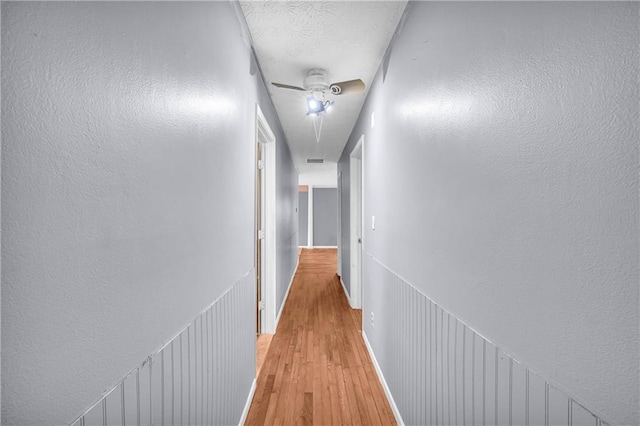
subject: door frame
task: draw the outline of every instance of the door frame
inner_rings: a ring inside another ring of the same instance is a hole
[[[362,134],[350,155],[350,281],[350,299],[352,308],[359,309],[362,304],[362,249],[364,242],[363,228],[364,206],[364,178],[364,136]]]
[[[338,171],[337,182],[337,229],[337,272],[338,276],[342,277],[342,223],[341,219],[342,215],[342,171]]]
[[[262,265],[261,270],[262,280],[262,289],[261,293],[265,308],[261,311],[261,333],[275,334],[276,316],[276,226],[276,138],[259,106],[256,102],[256,127],[255,142],[263,144],[262,149],[264,163],[262,185],[264,193],[262,209],[263,217],[264,237],[262,241]],[[254,235],[256,241],[260,241],[257,236],[259,231],[257,228]]]

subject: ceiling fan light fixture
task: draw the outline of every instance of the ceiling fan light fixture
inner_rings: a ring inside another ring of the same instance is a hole
[[[307,116],[316,116],[322,114],[326,112],[326,104],[328,103],[317,99],[313,96],[309,96],[307,99]]]
[[[313,96],[309,96],[308,98],[307,96],[307,116],[315,116],[320,114],[325,111],[324,110],[324,106],[322,102],[318,100]]]
[[[317,116],[325,113],[334,105],[335,101],[323,101],[319,100],[313,96],[309,96],[307,99],[307,116]]]

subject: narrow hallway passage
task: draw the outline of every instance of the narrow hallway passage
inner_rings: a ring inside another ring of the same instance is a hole
[[[246,424],[254,425],[271,424],[396,424],[395,420],[360,333],[359,313],[350,308],[335,272],[337,254],[335,249],[304,249],[301,254],[300,261],[278,328],[257,381],[257,387],[247,419]]]

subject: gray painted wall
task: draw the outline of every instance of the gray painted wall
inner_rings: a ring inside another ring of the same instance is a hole
[[[313,188],[313,246],[337,246],[337,188]]]
[[[234,5],[226,2],[160,3],[34,3],[2,3],[2,285],[2,424],[64,424],[72,421],[135,367],[181,331],[220,296],[254,270],[254,224],[255,102],[259,102],[277,137],[278,194],[278,292],[283,295],[295,265],[297,178],[277,119],[252,56],[242,19]],[[222,331],[231,351],[253,354],[236,360],[243,368],[230,368],[231,358],[221,361],[226,381],[235,388],[225,419],[237,419],[255,374],[253,334],[243,332],[248,323],[234,322]],[[255,294],[245,291],[237,297],[245,297],[243,316],[255,319]]]
[[[299,209],[298,218],[299,222],[298,235],[299,246],[308,246],[308,198],[309,192],[299,192]]]
[[[614,424],[639,424],[639,412],[638,163],[638,3],[456,3],[416,2],[395,38],[368,95],[367,101],[338,165],[348,183],[348,156],[361,134],[365,134],[365,222],[376,215],[376,231],[365,223],[363,258],[376,260],[364,264],[363,318],[375,311],[375,327],[366,319],[364,327],[387,378],[403,377],[402,351],[410,341],[392,347],[385,338],[386,323],[412,328],[411,342],[429,335],[413,321],[398,323],[405,305],[393,305],[387,292],[374,290],[365,280],[376,275],[373,263],[393,272],[394,277],[437,303],[443,309],[597,414]],[[343,198],[342,237],[347,267],[349,246],[348,191],[345,187]],[[393,393],[406,418],[417,416],[400,390]],[[343,266],[344,283],[349,286],[348,268]],[[376,116],[376,128],[370,129],[371,112]]]
[[[2,401],[2,370],[0,367],[0,422],[1,424]],[[1,350],[2,342],[1,335],[2,325],[1,327],[2,319],[2,303],[0,303],[0,365],[1,363],[1,359],[2,349]],[[1,292],[2,286],[1,284],[2,282],[1,276],[2,272],[2,256],[0,256],[0,302],[2,299]],[[0,148],[0,186],[1,184],[2,169],[1,166],[2,163],[1,158],[2,157],[1,150]],[[0,251],[2,246],[1,229],[1,225],[0,228]],[[0,7],[0,24],[2,21],[2,7]],[[0,224],[1,222],[1,194],[0,190]],[[2,101],[2,90],[0,90],[0,105]],[[0,70],[2,68],[0,63]]]

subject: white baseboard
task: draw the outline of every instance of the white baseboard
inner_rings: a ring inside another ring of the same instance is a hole
[[[398,425],[404,426],[404,423],[392,395],[390,390],[379,365],[376,358],[372,348],[367,338],[366,334],[363,329],[362,333],[363,339],[367,348],[384,391],[393,412],[395,418]]]
[[[257,383],[257,379],[254,378],[248,397],[240,419],[239,426],[243,426],[245,422],[252,402],[256,389]]]
[[[289,284],[282,303],[278,313],[276,317],[274,330],[274,334],[277,330],[278,324],[289,294],[291,288],[300,263],[299,256],[297,256],[297,263],[293,273]]]
[[[345,285],[342,279],[342,277],[340,277],[340,282],[342,286],[344,292],[350,307],[353,309],[350,296],[346,289]]]

